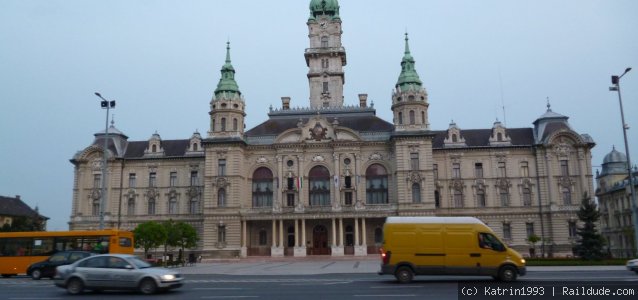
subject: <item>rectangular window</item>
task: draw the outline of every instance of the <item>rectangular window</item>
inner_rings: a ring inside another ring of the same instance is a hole
[[[464,206],[463,199],[463,195],[461,191],[455,190],[453,194],[454,207],[459,208],[465,207]]]
[[[566,160],[562,160],[560,161],[561,175],[564,176],[569,176],[569,172],[568,161]]]
[[[102,179],[101,174],[94,174],[94,178],[93,185],[94,188],[101,188],[102,186]]]
[[[350,206],[353,204],[353,193],[351,192],[345,192],[345,205]]]
[[[156,173],[154,172],[150,172],[149,175],[149,187],[156,187]]]
[[[190,185],[193,186],[197,186],[199,185],[198,172],[199,171],[191,171],[190,181]]]
[[[226,241],[226,229],[225,225],[219,225],[218,228],[218,243],[225,243]]]
[[[345,188],[352,188],[352,180],[351,176],[346,176],[345,179]]]
[[[477,194],[477,203],[478,207],[485,207],[486,205],[486,200],[485,193],[482,191],[478,191]]]
[[[505,178],[506,176],[506,167],[505,162],[499,162],[498,165],[498,177],[501,178]]]
[[[478,178],[483,178],[483,167],[482,163],[475,163],[475,177]]]
[[[531,196],[531,192],[529,188],[523,188],[523,205],[526,206],[531,206],[532,201]]]
[[[504,223],[503,226],[503,235],[504,239],[509,240],[511,240],[512,236],[511,231],[511,225],[508,223]]]
[[[328,83],[329,82],[323,82],[323,93],[327,93],[329,92]]]
[[[500,192],[501,206],[505,207],[509,206],[509,194],[507,190],[503,189]]]
[[[521,162],[521,177],[529,177],[529,173],[528,162]]]
[[[130,173],[129,176],[129,188],[135,188],[136,186],[136,174],[134,173]]]
[[[287,206],[290,207],[294,207],[295,205],[295,194],[290,193],[288,194],[287,195]]]
[[[288,178],[287,179],[287,190],[292,190],[290,191],[294,190],[294,178],[290,177]]]
[[[170,176],[169,185],[171,187],[175,187],[177,184],[177,172],[170,172]]]
[[[410,154],[411,160],[411,170],[415,171],[418,170],[419,170],[419,154],[417,153],[412,153]]]
[[[569,222],[568,228],[569,232],[569,238],[576,238],[577,236],[577,231],[576,222]]]
[[[526,231],[527,237],[529,237],[533,235],[534,235],[534,223],[526,223]]]
[[[438,164],[433,164],[433,174],[434,180],[438,180],[439,175],[438,172]]]
[[[226,176],[226,160],[224,159],[219,159],[218,162],[218,176]]]
[[[460,179],[461,178],[461,174],[460,163],[453,163],[452,176],[452,178],[456,179]]]

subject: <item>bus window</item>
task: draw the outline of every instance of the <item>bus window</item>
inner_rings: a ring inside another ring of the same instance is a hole
[[[119,246],[122,247],[131,247],[132,245],[131,239],[129,238],[124,237],[120,237],[119,240]]]

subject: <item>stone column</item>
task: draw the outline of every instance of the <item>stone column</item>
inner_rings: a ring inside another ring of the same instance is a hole
[[[301,246],[305,249],[307,245],[306,242],[306,234],[305,219],[302,219],[302,230],[301,228],[302,237]]]
[[[242,226],[242,234],[241,239],[242,237],[241,246],[241,257],[247,257],[247,221],[245,220],[241,222]]]
[[[361,218],[361,229],[362,241],[361,245],[359,245],[358,234],[359,232],[357,228],[358,220],[355,223],[355,231],[357,235],[356,245],[355,248],[355,255],[358,256],[363,256],[367,255],[366,228],[365,218]]]
[[[281,248],[283,248],[285,247],[284,242],[284,220],[282,219],[278,221],[280,222],[279,232],[279,245],[277,245]]]
[[[271,250],[271,256],[274,257],[282,257],[284,253],[283,252],[283,247],[281,247],[281,241],[282,239],[281,230],[278,235],[278,227],[281,229],[281,226],[277,226],[277,220],[273,218],[272,223],[272,236],[273,240]],[[279,235],[279,236],[280,241],[278,246],[277,240],[277,236]]]
[[[344,254],[344,249],[342,245],[343,235],[343,222],[342,218],[339,218],[339,223],[340,227],[339,232],[339,236],[341,237],[341,241],[337,244],[337,238],[338,238],[336,230],[337,230],[336,226],[336,222],[335,218],[332,218],[332,222],[333,230],[332,229],[333,236],[333,240],[331,250],[331,255],[334,256],[343,256]]]
[[[299,226],[299,221],[300,220],[296,219],[294,220],[295,224],[295,239],[294,256],[297,257],[306,257],[305,236],[304,229],[305,225]],[[302,234],[299,234],[299,231],[300,227],[301,227]],[[304,221],[302,218],[302,222]]]
[[[358,218],[354,218],[354,227],[355,241],[354,246],[357,247],[359,246],[359,231],[358,222],[359,224]]]
[[[335,222],[335,218],[332,218],[332,246],[333,250],[336,246],[337,248],[337,231]],[[334,253],[333,254],[334,256]]]

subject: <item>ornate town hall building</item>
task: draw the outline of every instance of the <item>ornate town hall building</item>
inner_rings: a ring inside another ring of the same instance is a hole
[[[70,229],[97,228],[99,221],[104,138],[108,139],[108,166],[104,222],[106,226],[130,229],[145,221],[176,220],[192,224],[202,237],[196,250],[206,257],[250,256],[363,255],[376,252],[382,240],[382,226],[387,216],[474,216],[484,221],[511,246],[526,253],[530,247],[527,237],[533,234],[544,239],[542,251],[548,254],[570,254],[576,227],[578,206],[583,193],[593,194],[591,152],[594,142],[588,135],[578,133],[568,124],[568,117],[553,112],[548,105],[547,111],[533,122],[533,128],[507,128],[497,120],[490,129],[463,129],[453,123],[445,130],[432,130],[428,118],[430,99],[417,73],[406,35],[400,71],[391,99],[393,120],[387,121],[377,117],[365,94],[359,95],[358,106],[344,106],[343,86],[347,52],[341,43],[342,25],[337,0],[311,0],[308,24],[310,46],[305,50],[310,96],[307,108],[292,109],[288,97],[282,98],[282,107],[269,111],[267,121],[245,131],[245,106],[252,99],[244,99],[236,81],[228,47],[219,82],[210,103],[210,125],[205,137],[196,132],[187,140],[162,140],[157,132],[146,141],[129,141],[126,135],[112,126],[109,131],[96,133],[94,143],[76,154],[71,161],[76,168]]]

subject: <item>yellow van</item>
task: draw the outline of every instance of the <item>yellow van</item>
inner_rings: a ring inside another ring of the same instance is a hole
[[[525,259],[516,251],[508,247],[497,238],[492,230],[478,219],[471,217],[388,217],[383,228],[383,242],[381,250],[382,261],[380,275],[389,274],[394,275],[398,281],[405,283],[410,282],[415,275],[489,275],[496,279],[507,282],[516,280],[517,276],[522,276],[526,274]]]

